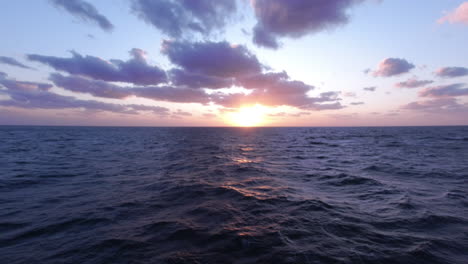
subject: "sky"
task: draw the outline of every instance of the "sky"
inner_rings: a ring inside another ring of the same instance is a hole
[[[468,125],[468,1],[450,0],[158,0],[16,0],[2,2],[0,32],[0,125],[177,126],[377,126]]]

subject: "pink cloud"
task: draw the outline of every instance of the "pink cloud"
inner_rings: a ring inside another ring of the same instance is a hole
[[[460,23],[468,25],[468,2],[464,2],[457,8],[443,17],[438,20],[439,21],[437,22],[441,24],[446,22],[451,23]]]

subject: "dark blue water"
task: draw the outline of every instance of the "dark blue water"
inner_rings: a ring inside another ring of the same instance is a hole
[[[125,128],[0,127],[0,263],[336,263],[468,263],[468,127],[373,128]]]

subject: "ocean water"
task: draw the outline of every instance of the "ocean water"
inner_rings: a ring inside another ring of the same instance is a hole
[[[0,127],[0,263],[7,263],[318,263],[468,263],[468,127],[322,128],[97,128],[75,127]]]

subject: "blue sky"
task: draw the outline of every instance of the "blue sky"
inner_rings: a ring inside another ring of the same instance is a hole
[[[340,103],[335,109],[276,103],[267,106],[261,125],[435,125],[468,124],[467,76],[447,77],[436,76],[435,72],[444,67],[467,67],[468,25],[462,21],[450,23],[437,23],[439,19],[459,8],[466,1],[448,0],[422,0],[406,1],[400,0],[366,1],[349,5],[345,11],[349,16],[349,22],[318,30],[312,30],[294,38],[278,35],[277,39],[283,44],[277,49],[256,45],[252,40],[252,29],[261,18],[254,12],[254,4],[243,0],[236,1],[236,10],[221,30],[211,34],[190,33],[176,37],[167,35],[160,29],[143,20],[131,9],[132,1],[128,0],[76,1],[90,4],[114,25],[114,30],[107,32],[94,23],[83,20],[50,1],[36,1],[19,0],[3,2],[2,12],[0,56],[12,58],[37,70],[24,69],[4,63],[0,65],[0,72],[6,73],[8,80],[47,83],[52,84],[48,75],[57,72],[69,76],[74,74],[26,58],[28,54],[69,58],[71,49],[84,56],[89,55],[107,60],[116,59],[125,61],[130,59],[129,51],[136,48],[146,51],[147,63],[167,71],[184,65],[175,65],[167,55],[160,52],[163,40],[180,41],[191,43],[220,42],[242,45],[264,65],[269,67],[265,72],[279,72],[286,71],[291,81],[300,81],[315,88],[303,96],[315,97],[326,92],[337,92],[338,99],[329,103]],[[229,106],[213,102],[206,104],[162,101],[134,96],[127,98],[104,98],[86,93],[78,93],[54,85],[50,92],[73,97],[79,100],[90,100],[121,105],[136,104],[164,107],[169,110],[163,116],[144,112],[135,114],[115,113],[83,107],[60,109],[39,106],[23,107],[9,103],[0,106],[0,122],[6,124],[30,124],[154,125],[236,125],[236,120],[226,120],[224,114],[254,103],[260,104],[268,100],[258,97],[245,101],[245,105]],[[372,73],[378,70],[379,63],[388,58],[404,59],[415,67],[410,70],[391,76],[375,77]],[[395,84],[410,79],[434,81],[428,85],[410,89],[396,88]],[[452,93],[430,98],[421,98],[420,91],[424,89],[444,89]],[[429,102],[439,103],[442,108],[424,107],[404,107],[412,103]],[[376,87],[375,92],[363,91],[363,87]],[[0,99],[10,100],[7,92]],[[124,87],[124,83],[110,82],[115,85]],[[177,112],[191,113],[184,115],[173,114]],[[231,93],[237,88],[225,88]],[[363,72],[367,69],[372,70],[367,75]],[[462,84],[454,88],[449,86],[454,84]]]

